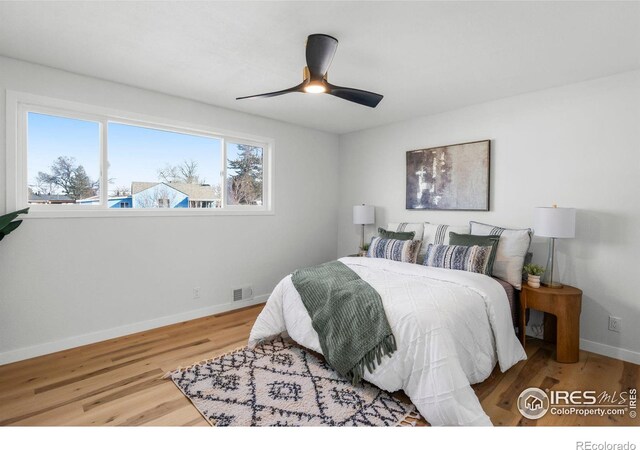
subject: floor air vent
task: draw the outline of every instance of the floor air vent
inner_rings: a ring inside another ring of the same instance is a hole
[[[244,288],[233,289],[233,302],[238,301],[245,300],[251,298],[253,294],[252,292],[252,288],[250,287],[242,287]]]

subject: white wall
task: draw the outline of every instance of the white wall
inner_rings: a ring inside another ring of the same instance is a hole
[[[336,258],[354,252],[359,242],[359,229],[351,223],[352,204],[374,203],[379,226],[393,220],[462,224],[472,219],[508,226],[531,226],[533,206],[556,204],[578,208],[577,239],[561,241],[558,249],[562,281],[584,289],[581,329],[582,347],[640,362],[640,301],[632,288],[640,246],[640,199],[640,71],[492,102],[441,114],[337,137],[333,135],[157,93],[0,57],[0,213],[5,212],[5,88],[257,135],[275,138],[275,175],[274,194],[275,216],[29,219],[16,232],[0,243],[0,364],[6,362],[240,306],[229,303],[230,289],[251,283],[257,296],[268,294],[280,278],[294,268]],[[420,212],[404,210],[405,158],[406,150],[492,138],[491,212]],[[608,315],[624,318],[622,334],[607,331]],[[545,261],[546,244],[536,238],[533,248],[537,262]],[[156,264],[170,259],[171,277]],[[191,300],[194,286],[201,287],[201,300]],[[125,238],[129,245],[113,245]]]
[[[581,346],[586,349],[640,362],[640,298],[635,291],[640,250],[640,73],[636,71],[582,83],[500,100],[446,113],[340,136],[340,190],[338,255],[344,255],[355,252],[359,241],[358,228],[351,223],[352,205],[363,203],[376,205],[377,226],[396,221],[465,224],[471,219],[498,225],[517,227],[532,226],[533,207],[555,204],[577,208],[577,239],[560,241],[558,250],[561,281],[579,287],[584,291],[581,321]],[[492,139],[491,208],[489,212],[425,212],[405,210],[405,152],[409,150],[484,139]],[[545,264],[546,242],[537,237],[533,243],[534,261]],[[623,321],[621,334],[608,331],[608,315],[620,317]]]
[[[179,98],[0,57],[0,214],[5,212],[5,89],[14,90],[122,110],[275,139],[274,216],[163,217],[27,219],[19,229],[0,243],[0,364],[119,335],[246,305],[242,303],[230,304],[231,289],[250,284],[261,302],[280,279],[294,268],[336,259],[338,140],[337,136]],[[201,300],[192,300],[192,287],[201,287]]]

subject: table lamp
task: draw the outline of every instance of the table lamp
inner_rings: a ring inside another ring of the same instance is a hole
[[[534,232],[538,236],[551,238],[549,242],[549,251],[546,269],[541,279],[541,285],[552,288],[562,288],[563,285],[556,280],[554,275],[555,263],[555,239],[560,238],[575,238],[575,214],[576,210],[573,208],[559,208],[555,205],[552,207],[538,207],[534,208]]]
[[[362,226],[362,233],[361,238],[360,249],[362,250],[364,246],[364,233],[365,225],[371,224],[375,224],[375,206],[370,205],[361,204],[363,205],[357,205],[353,207],[353,223]]]

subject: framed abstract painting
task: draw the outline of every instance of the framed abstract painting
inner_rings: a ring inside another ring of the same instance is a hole
[[[490,140],[481,141],[409,151],[406,154],[406,209],[444,210],[488,211],[490,194]]]

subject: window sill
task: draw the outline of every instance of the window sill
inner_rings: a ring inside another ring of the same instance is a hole
[[[22,219],[50,219],[83,218],[120,218],[143,217],[199,217],[222,216],[266,216],[275,215],[274,210],[236,210],[232,209],[222,210],[189,210],[185,208],[181,210],[176,209],[168,210],[151,209],[145,210],[124,209],[86,210],[82,211],[74,210],[38,210],[31,208],[28,214],[19,216]]]

